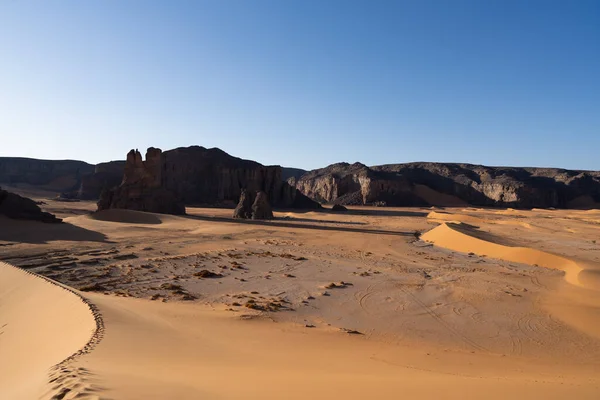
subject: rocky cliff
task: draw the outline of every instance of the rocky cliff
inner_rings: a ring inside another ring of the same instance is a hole
[[[297,180],[296,185],[301,192],[323,203],[354,204],[378,204],[392,206],[404,206],[427,205],[449,206],[464,205],[516,207],[525,208],[538,207],[545,208],[583,208],[597,206],[600,202],[600,172],[542,168],[487,167],[478,165],[442,163],[419,163],[397,164],[368,167],[359,163],[352,164],[340,163],[306,173]]]
[[[93,165],[81,161],[69,160],[44,160],[24,158],[11,158],[5,157],[0,159],[0,184],[11,186],[24,184],[55,193],[67,198],[92,200],[90,199],[98,199],[103,188],[110,188],[119,184],[123,177],[124,161],[114,161]]]
[[[163,201],[189,205],[234,206],[237,202],[243,189],[250,191],[263,191],[267,194],[269,203],[276,207],[305,208],[319,208],[319,204],[309,199],[282,180],[282,169],[278,166],[264,166],[256,162],[233,157],[219,149],[208,149],[198,146],[163,151],[152,148],[148,149],[146,161],[142,161],[141,154],[133,150],[128,154],[122,183],[119,187],[105,193],[99,203],[99,208],[129,208],[147,211],[176,213],[177,209],[165,212]],[[162,198],[160,203],[150,201],[158,195]]]
[[[59,193],[77,189],[83,176],[94,172],[94,166],[83,161],[65,160],[42,160],[25,158],[9,157],[0,157],[0,183],[8,185],[12,185],[25,184],[34,186]]]

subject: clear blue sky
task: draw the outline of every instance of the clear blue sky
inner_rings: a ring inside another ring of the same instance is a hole
[[[311,169],[342,161],[360,161],[369,165],[415,161],[445,161],[505,165],[600,169],[600,1],[568,0],[380,1],[282,0],[162,1],[0,0],[0,155],[58,159],[66,158],[97,162],[123,158],[130,148],[160,147],[166,149],[194,144],[221,148],[230,154],[267,163]]]

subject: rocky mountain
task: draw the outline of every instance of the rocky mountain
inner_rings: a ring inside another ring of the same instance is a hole
[[[133,150],[129,152],[124,169],[124,175],[120,186],[104,193],[99,202],[99,209],[114,208],[126,208],[147,211],[181,214],[181,205],[235,206],[243,189],[250,191],[263,191],[267,194],[269,203],[276,207],[291,208],[319,208],[319,204],[308,198],[282,180],[282,168],[278,166],[264,166],[256,162],[234,157],[217,148],[209,149],[198,146],[179,148],[163,152],[159,149],[149,148],[144,162],[139,151]]]
[[[124,161],[114,161],[93,165],[82,161],[70,160],[44,160],[25,158],[0,157],[0,183],[9,186],[26,185],[52,192],[63,197],[81,199],[98,199],[102,189],[106,187],[110,188],[119,184],[123,176]]]
[[[75,190],[79,185],[83,176],[94,172],[94,166],[83,161],[67,160],[42,160],[26,158],[8,157],[0,157],[0,184],[11,185],[23,184],[35,186],[44,189],[58,192],[56,193]]]
[[[600,172],[544,168],[493,167],[468,164],[438,163],[426,163],[393,164],[369,167],[359,163],[352,164],[340,163],[306,173],[297,180],[296,187],[304,194],[322,203],[353,204],[370,204],[394,206],[423,206],[427,205],[448,206],[473,205],[480,206],[494,206],[528,208],[534,207],[547,208],[579,208],[594,207],[600,204]]]

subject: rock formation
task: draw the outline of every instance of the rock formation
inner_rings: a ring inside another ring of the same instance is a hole
[[[148,148],[146,155],[146,161],[143,161],[140,152],[132,149],[128,154],[124,169],[123,179],[120,186],[103,192],[98,203],[98,210],[117,208],[159,213],[180,215],[185,214],[185,208],[183,203],[177,195],[166,187],[165,173],[167,166],[162,151],[155,148]]]
[[[234,206],[240,197],[242,187],[252,192],[261,190],[267,193],[270,204],[277,207],[290,208],[319,208],[319,204],[308,199],[282,180],[282,168],[278,166],[265,166],[253,161],[241,159],[230,155],[217,148],[209,149],[198,146],[179,148],[164,152],[166,166],[165,187],[181,196],[182,201],[189,205],[213,205]]]
[[[37,204],[32,200],[10,192],[0,189],[0,214],[13,219],[35,220],[47,223],[60,223],[62,220],[47,212],[43,212]]]
[[[384,172],[375,171],[360,163],[351,164],[339,163],[320,170],[311,171],[301,177],[296,184],[298,189],[307,196],[323,203],[333,203],[349,205],[361,205],[384,201],[391,206],[419,206],[428,204],[413,193],[411,184],[406,178]]]
[[[446,206],[466,205],[529,208],[535,207],[546,208],[597,207],[600,202],[600,172],[586,171],[571,171],[562,169],[493,167],[465,164],[435,163],[420,163],[398,164],[369,167],[358,163],[352,164],[340,163],[321,169],[308,172],[297,180],[296,185],[301,192],[323,203],[352,204],[385,204],[389,206],[423,206],[427,205]]]
[[[233,218],[238,219],[248,219],[252,218],[252,213],[253,197],[247,190],[243,189],[241,193],[240,198],[238,204],[234,210]]]
[[[268,195],[262,191],[256,192],[256,196],[252,206],[252,219],[262,219],[260,220],[269,219],[273,219],[273,213],[270,205],[268,199]]]
[[[137,151],[129,152],[124,169],[123,182],[119,191],[110,190],[104,195],[99,203],[99,208],[127,208],[151,210],[164,209],[156,204],[148,205],[149,200],[159,196],[167,203],[172,203],[176,200],[177,204],[213,206],[232,206],[236,204],[243,188],[251,192],[262,191],[266,193],[268,202],[276,207],[289,208],[320,208],[319,204],[308,198],[281,179],[282,169],[278,166],[264,166],[253,161],[238,159],[218,149],[208,149],[196,146],[162,152],[158,149],[149,148],[145,163]],[[152,196],[143,196],[145,200],[141,203],[139,191],[147,192],[150,187],[153,192]]]
[[[240,196],[239,202],[234,211],[233,218],[262,220],[269,219],[273,219],[273,213],[268,200],[268,195],[262,191],[250,191],[243,189]]]

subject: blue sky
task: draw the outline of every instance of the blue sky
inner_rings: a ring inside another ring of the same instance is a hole
[[[471,162],[490,165],[549,166],[583,169],[600,169],[600,1],[566,1],[455,0],[373,1],[232,1],[116,1],[0,0],[0,155],[56,159],[81,159],[92,163],[123,158],[130,148],[160,147],[164,149],[192,145],[221,148],[231,154],[265,163],[312,169],[341,161],[360,161],[369,165],[415,161]]]

